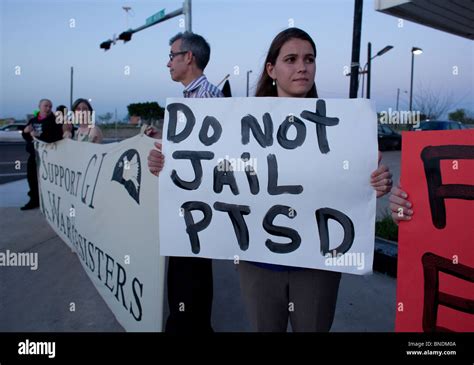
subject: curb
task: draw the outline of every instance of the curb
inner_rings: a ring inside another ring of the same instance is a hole
[[[375,238],[375,244],[374,257],[373,270],[387,275],[396,278],[397,276],[397,266],[398,250],[398,246],[397,242],[384,239],[377,236]]]

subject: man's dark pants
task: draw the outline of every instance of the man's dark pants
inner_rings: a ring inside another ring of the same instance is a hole
[[[27,179],[30,191],[28,193],[31,202],[39,206],[39,197],[38,184],[37,171],[36,158],[35,153],[30,153],[27,162]]]
[[[166,323],[165,332],[175,333],[198,332],[213,332],[211,324],[211,318],[213,294],[212,263],[211,259],[191,257],[169,257],[168,264],[167,284],[168,286],[168,302],[170,310],[170,314]]]

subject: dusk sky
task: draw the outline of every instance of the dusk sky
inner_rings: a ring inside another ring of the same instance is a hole
[[[180,28],[180,16],[135,34],[129,43],[117,42],[107,53],[99,48],[100,43],[127,29],[127,18],[122,6],[132,6],[128,21],[128,28],[135,28],[144,24],[147,17],[164,8],[168,14],[182,6],[181,0],[155,1],[76,0],[72,1],[0,0],[0,118],[12,117],[23,119],[37,107],[40,98],[50,98],[55,107],[60,104],[69,105],[70,67],[74,66],[74,98],[81,97],[91,99],[97,116],[116,109],[121,120],[127,115],[126,105],[135,102],[157,101],[161,106],[165,105],[166,97],[181,97],[183,86],[171,80],[166,66],[169,52],[169,39],[185,28]],[[246,96],[246,70],[253,70],[250,76],[251,96],[271,41],[277,33],[292,24],[306,31],[313,37],[318,50],[316,84],[321,98],[348,98],[349,78],[344,75],[345,69],[350,64],[351,54],[354,1],[350,0],[225,0],[192,0],[193,31],[204,36],[211,45],[211,60],[205,71],[210,81],[217,84],[229,73],[233,96]],[[389,44],[395,48],[373,61],[371,94],[379,112],[396,106],[397,88],[400,88],[400,109],[407,111],[410,85],[411,47],[416,46],[422,48],[424,54],[416,56],[414,91],[415,96],[423,89],[443,96],[452,94],[452,106],[449,111],[462,107],[474,113],[474,45],[470,40],[406,21],[401,28],[398,18],[374,11],[374,0],[364,0],[364,6],[360,63],[364,66],[367,56],[367,42],[372,42],[372,55]],[[128,67],[130,75],[124,74]]]

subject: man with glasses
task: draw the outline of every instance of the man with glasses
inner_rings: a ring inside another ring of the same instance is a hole
[[[180,82],[186,87],[183,92],[184,98],[196,98],[223,97],[222,92],[215,86],[209,82],[203,72],[209,61],[210,55],[210,46],[202,36],[188,32],[180,33],[170,39],[171,50],[169,55],[170,59],[167,66],[170,70],[170,74],[173,81]]]
[[[211,317],[213,290],[212,267],[212,260],[203,258],[189,257],[170,257],[168,263],[167,283],[168,287],[168,299],[170,314],[166,322],[165,332],[212,332]],[[218,88],[209,82],[203,72],[209,61],[210,55],[210,46],[202,36],[189,32],[178,34],[170,39],[171,50],[169,56],[168,66],[172,80],[183,84],[185,88],[182,95],[186,98],[199,98],[220,97],[224,96]],[[156,149],[151,150],[148,157],[148,165],[150,172],[158,176],[164,165],[164,157],[161,152],[161,144],[155,143]],[[148,128],[146,134],[155,138],[160,135],[155,128]]]

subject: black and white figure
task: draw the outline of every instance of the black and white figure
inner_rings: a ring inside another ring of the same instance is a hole
[[[139,198],[141,178],[141,168],[140,157],[136,149],[130,149],[123,153],[120,157],[115,166],[114,171],[112,176],[112,180],[117,182],[123,185],[131,197],[140,205]]]

